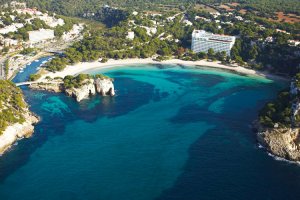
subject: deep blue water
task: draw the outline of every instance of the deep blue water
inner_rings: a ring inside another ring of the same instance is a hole
[[[158,65],[154,66],[143,66],[119,67],[109,70],[99,71],[115,78],[116,97],[102,97],[96,96],[79,103],[64,95],[37,91],[30,91],[26,87],[22,88],[32,111],[41,116],[42,120],[36,127],[35,135],[31,138],[21,141],[0,158],[0,199],[11,200],[134,200],[165,200],[178,199],[182,200],[221,199],[227,200],[238,199],[300,199],[300,167],[294,164],[276,161],[263,150],[257,147],[255,136],[250,127],[251,123],[257,116],[258,111],[267,100],[274,98],[276,94],[285,85],[261,78],[256,78],[203,68],[191,68],[167,65]]]

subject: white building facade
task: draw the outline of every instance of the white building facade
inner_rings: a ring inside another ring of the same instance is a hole
[[[130,40],[133,40],[135,36],[135,33],[133,31],[129,31],[127,37],[126,38]]]
[[[36,43],[46,40],[53,39],[55,37],[54,34],[54,30],[48,29],[39,29],[41,30],[34,31],[30,31],[28,32],[29,36],[29,40],[31,44]]]
[[[235,42],[235,38],[234,36],[220,35],[207,32],[203,30],[194,30],[192,34],[192,43],[191,50],[197,53],[199,52],[203,52],[207,53],[210,48],[214,50],[214,52],[220,52],[225,51],[228,56],[230,55],[230,51],[233,46]]]

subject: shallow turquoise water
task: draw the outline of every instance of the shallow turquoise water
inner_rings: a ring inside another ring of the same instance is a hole
[[[221,71],[202,68],[198,69],[183,66],[161,65],[120,67],[99,71],[114,78],[117,95],[113,97],[93,97],[78,104],[72,99],[61,94],[31,91],[24,87],[24,92],[32,110],[42,117],[42,121],[36,127],[36,132],[32,138],[20,141],[7,153],[0,158],[0,199],[24,200],[85,199],[113,200],[190,199],[280,199],[284,197],[297,200],[300,194],[297,190],[300,186],[300,168],[295,165],[276,161],[256,146],[255,135],[251,132],[250,124],[257,116],[258,111],[267,100],[273,98],[284,85],[261,78],[248,77]]]

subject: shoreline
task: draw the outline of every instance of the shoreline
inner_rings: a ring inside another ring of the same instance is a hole
[[[35,126],[34,125],[39,122],[39,118],[32,113],[28,110],[26,114],[26,120],[23,124],[17,123],[13,124],[7,127],[6,128],[4,132],[0,135],[0,156],[2,155],[9,149],[19,140],[23,138],[27,138],[31,137],[34,131]]]
[[[118,66],[122,66],[138,64],[169,64],[193,66],[197,66],[213,68],[225,70],[242,74],[262,77],[273,80],[289,81],[289,78],[271,74],[272,73],[258,71],[239,66],[230,66],[222,64],[220,61],[216,62],[209,62],[204,60],[196,61],[186,61],[178,59],[174,59],[162,61],[155,61],[150,58],[142,59],[137,58],[133,59],[125,59],[117,60],[109,59],[106,63],[102,63],[98,61],[90,62],[83,62],[73,65],[68,65],[63,71],[57,72],[50,72],[41,76],[40,80],[44,79],[48,76],[52,78],[59,77],[63,78],[68,75],[75,75],[84,72],[99,69],[106,69],[113,68]]]
[[[264,150],[267,155],[276,161],[284,162],[290,164],[294,164],[300,166],[300,161],[294,161],[286,159],[282,157],[276,155],[269,151],[266,147],[259,143],[257,143],[258,150],[259,149],[260,149]]]

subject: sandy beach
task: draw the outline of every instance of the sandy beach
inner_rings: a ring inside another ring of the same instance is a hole
[[[42,76],[40,80],[44,79],[48,76],[52,78],[57,77],[64,77],[68,75],[74,75],[88,71],[98,69],[103,69],[112,68],[118,66],[130,65],[137,64],[177,64],[191,66],[198,66],[209,67],[227,70],[247,75],[259,76],[274,80],[281,80],[285,81],[289,80],[288,78],[271,74],[266,72],[261,72],[243,67],[239,66],[229,66],[225,65],[220,62],[209,62],[205,60],[195,61],[186,61],[177,59],[173,59],[159,62],[149,58],[145,59],[129,59],[117,60],[109,59],[106,63],[102,63],[98,61],[92,62],[84,62],[76,64],[77,65],[67,66],[63,71],[54,73],[50,72]]]

